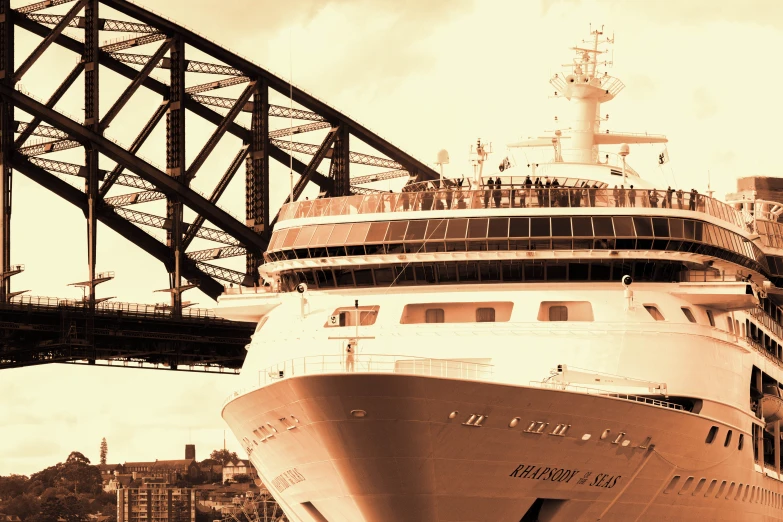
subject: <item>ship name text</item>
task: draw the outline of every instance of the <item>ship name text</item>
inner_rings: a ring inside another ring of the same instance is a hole
[[[569,483],[581,471],[554,467],[547,467],[541,466],[520,464],[509,476],[516,478],[522,478],[563,483]],[[575,483],[581,485],[586,484],[593,487],[613,488],[619,482],[622,477],[619,475],[613,475],[605,473],[600,473],[593,475],[592,471],[586,471]]]

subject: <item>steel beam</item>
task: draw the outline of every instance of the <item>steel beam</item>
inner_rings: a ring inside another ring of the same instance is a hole
[[[189,252],[186,254],[188,258],[197,261],[201,261],[219,259],[242,256],[246,255],[246,248],[239,246],[229,246],[225,247],[219,247]]]
[[[77,139],[92,142],[101,153],[116,162],[121,163],[147,181],[153,183],[161,191],[167,194],[176,194],[183,198],[184,202],[194,210],[203,215],[211,222],[224,230],[250,249],[262,249],[263,243],[255,234],[229,214],[211,204],[203,197],[194,191],[175,182],[171,178],[142,159],[135,156],[113,142],[93,132],[33,99],[13,89],[0,85],[0,96],[11,101],[18,107],[35,116],[40,116],[43,120],[73,136]]]
[[[209,199],[210,203],[216,203],[222,195],[233,177],[236,173],[247,155],[249,150],[249,146],[245,144],[239,151],[215,188]],[[199,229],[202,227],[205,220],[200,214],[188,228],[183,241],[183,251],[187,249],[194,238],[197,237]]]
[[[239,97],[234,105],[229,111],[218,125],[199,153],[188,168],[184,178],[186,183],[191,182],[219,142],[225,134],[230,124],[234,122],[242,107],[250,98],[255,90],[256,82],[251,82]]]
[[[330,167],[330,178],[333,183],[333,189],[328,195],[337,197],[349,195],[351,182],[350,177],[350,136],[347,129],[342,129],[336,140]]]
[[[14,127],[14,106],[9,100],[0,100],[0,271],[4,274],[10,271],[11,240],[10,233],[12,190],[12,169],[11,158],[13,151]],[[0,75],[0,84],[13,90],[14,52],[14,24],[11,17],[12,11],[9,0],[0,0]],[[0,302],[4,303],[10,300],[11,292],[10,277],[2,277],[0,284]]]
[[[142,36],[137,36],[123,40],[109,43],[102,45],[101,48],[104,52],[109,52],[109,53],[144,45],[166,39],[166,35],[162,33],[149,33]]]
[[[389,171],[379,173],[351,178],[349,179],[352,186],[368,183],[410,176],[409,172],[405,170],[393,170]]]
[[[393,160],[388,159],[356,152],[348,152],[349,163],[353,163],[399,170],[403,170],[403,166],[399,163]],[[276,139],[272,139],[271,143],[282,149],[309,155],[314,155],[318,150],[319,146],[313,144],[297,142],[290,142],[286,140]],[[347,132],[343,131],[344,135]]]
[[[331,148],[340,132],[341,128],[337,127],[330,130],[330,131],[324,139],[308,165],[306,171],[299,179],[293,189],[293,200],[297,201],[311,179],[313,174],[320,165],[323,160],[331,150]],[[284,204],[290,202],[290,194]]]
[[[170,66],[170,80],[169,107],[166,119],[166,174],[171,177],[174,183],[187,187],[188,183],[185,161],[186,133],[185,110],[185,44],[183,39],[177,36],[171,41]],[[166,216],[171,225],[171,229],[167,231],[167,244],[170,250],[170,263],[168,268],[170,281],[172,313],[176,316],[182,315],[182,282],[180,269],[183,253],[182,242],[185,230],[183,226],[183,203],[178,194],[168,196],[166,203]]]
[[[331,127],[331,123],[324,121],[320,122],[316,122],[292,127],[284,128],[269,132],[269,138],[277,138],[325,129]]]
[[[171,229],[170,224],[165,218],[151,214],[146,213],[121,207],[113,207],[115,213],[129,222],[164,230]],[[237,243],[235,239],[223,231],[202,226],[196,233],[196,237],[222,244],[235,246]],[[184,223],[186,227],[191,225]]]
[[[88,175],[86,167],[81,165],[43,158],[29,158],[30,162],[50,172],[56,172],[73,176],[87,178]],[[99,178],[103,178],[106,174],[106,170],[99,170]],[[144,183],[140,178],[136,178],[141,182]]]
[[[136,154],[143,144],[163,117],[167,112],[169,103],[166,101],[158,106],[155,112],[142,129],[134,140],[129,149],[129,153]],[[100,198],[105,198],[110,188],[115,182],[119,184],[119,180],[125,168],[122,164],[118,163],[111,172],[99,189]],[[150,186],[138,186],[135,188],[144,188],[148,190],[154,189],[154,184]],[[141,180],[145,183],[148,182]]]
[[[104,0],[105,4],[135,19],[156,27],[162,32],[179,34],[189,44],[215,59],[241,71],[246,75],[265,80],[271,88],[284,95],[291,94],[295,102],[323,116],[329,121],[339,122],[349,130],[353,136],[377,150],[382,154],[401,164],[403,168],[423,179],[439,179],[439,174],[427,165],[399,149],[355,121],[305,92],[257,65],[225,49],[190,30],[151,12],[127,0]]]
[[[107,205],[114,207],[122,207],[137,204],[166,199],[166,195],[161,192],[152,190],[153,191],[147,191],[137,192],[104,198],[103,202]]]
[[[325,121],[325,118],[313,112],[294,108],[275,105],[269,105],[269,116],[315,121]]]
[[[215,81],[189,87],[185,90],[187,94],[195,94],[208,91],[249,82],[250,78],[246,76],[237,76],[229,78]]]
[[[21,13],[31,13],[73,1],[74,0],[43,0],[38,2],[17,8],[16,10]]]
[[[237,271],[199,261],[195,263],[199,269],[216,279],[235,284],[242,285],[246,275]]]
[[[62,97],[78,78],[81,74],[84,68],[84,63],[80,61],[58,87],[46,102],[46,106],[52,108],[59,102]],[[41,123],[41,118],[34,118],[19,135],[13,144],[17,148],[21,147],[30,136],[34,134],[36,129]]]
[[[119,113],[138,89],[142,83],[151,73],[154,67],[148,63],[137,74],[122,94],[117,99],[101,120],[99,130],[103,131],[109,127],[112,121]],[[154,60],[162,58],[172,46],[172,39],[167,39],[154,54],[150,63]]]
[[[17,152],[26,156],[37,156],[49,153],[80,147],[83,145],[77,141],[71,140],[55,140],[37,144],[21,147],[17,149]]]
[[[100,221],[160,261],[167,263],[169,259],[169,251],[167,246],[123,218],[109,207],[98,206],[98,217]],[[87,199],[84,193],[30,162],[26,157],[15,154],[11,156],[13,168],[27,177],[51,191],[82,210],[87,210]],[[223,291],[223,286],[217,282],[210,276],[196,267],[196,264],[188,261],[182,265],[182,273],[185,278],[199,281],[199,289],[215,300]]]
[[[82,58],[84,65],[84,109],[85,113],[84,124],[85,128],[94,133],[100,133],[99,74],[99,28],[98,24],[100,0],[81,0],[74,8],[80,8],[85,3],[84,51]],[[88,205],[85,214],[87,222],[88,268],[89,291],[88,304],[91,313],[95,308],[95,292],[97,241],[97,204],[99,200],[98,186],[99,178],[99,152],[92,143],[85,143],[85,163],[87,176],[85,184],[85,190]],[[66,17],[77,14],[73,8]]]
[[[221,75],[236,76],[241,76],[244,74],[237,69],[223,65],[205,62],[185,60],[185,72],[190,72]],[[127,53],[120,53],[110,52],[111,56],[121,62],[136,65],[149,65],[154,68],[171,69],[171,61],[168,59],[155,59],[153,56]]]
[[[136,33],[159,33],[157,29],[146,24],[124,21],[108,19],[99,19],[99,29],[102,31],[113,32]],[[27,14],[18,9],[16,11],[23,15],[28,19],[46,25],[56,25],[63,18],[61,15],[47,14]],[[84,27],[84,19],[81,17],[76,17],[69,23],[69,27]]]
[[[267,241],[270,235],[269,180],[269,134],[269,93],[268,86],[263,82],[258,82],[253,101],[251,121],[251,140],[250,147],[251,151],[246,163],[245,212],[246,224]],[[257,286],[259,281],[258,267],[263,261],[263,257],[260,252],[247,252],[244,286]]]
[[[30,134],[37,136],[62,140],[70,139],[70,136],[56,128],[44,125],[38,125],[30,131]],[[29,122],[15,121],[15,132],[20,134],[27,133],[30,126]]]
[[[19,67],[14,74],[13,81],[15,83],[19,82],[24,75],[29,69],[33,65],[64,30],[72,19],[87,5],[88,0],[79,0],[58,23],[43,40],[32,52]]]

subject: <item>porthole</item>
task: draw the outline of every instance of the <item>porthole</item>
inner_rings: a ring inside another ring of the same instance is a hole
[[[705,443],[709,444],[713,443],[714,440],[717,435],[718,431],[718,427],[716,426],[712,426],[709,431]]]

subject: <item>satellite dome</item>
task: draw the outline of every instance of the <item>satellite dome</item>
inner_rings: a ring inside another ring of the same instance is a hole
[[[441,149],[437,154],[437,159],[435,163],[438,164],[448,164],[449,162],[449,155],[447,150],[445,149]]]
[[[625,143],[624,143],[620,145],[619,155],[622,156],[626,156],[630,153],[629,145]]]

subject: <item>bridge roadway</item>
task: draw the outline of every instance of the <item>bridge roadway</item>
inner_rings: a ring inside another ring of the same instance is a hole
[[[144,368],[236,374],[242,366],[255,324],[229,321],[217,317],[209,309],[184,309],[180,318],[165,307],[130,303],[106,302],[96,305],[95,315],[89,314],[89,307],[81,301],[25,296],[6,303],[0,302],[0,369],[58,362],[92,364]]]

